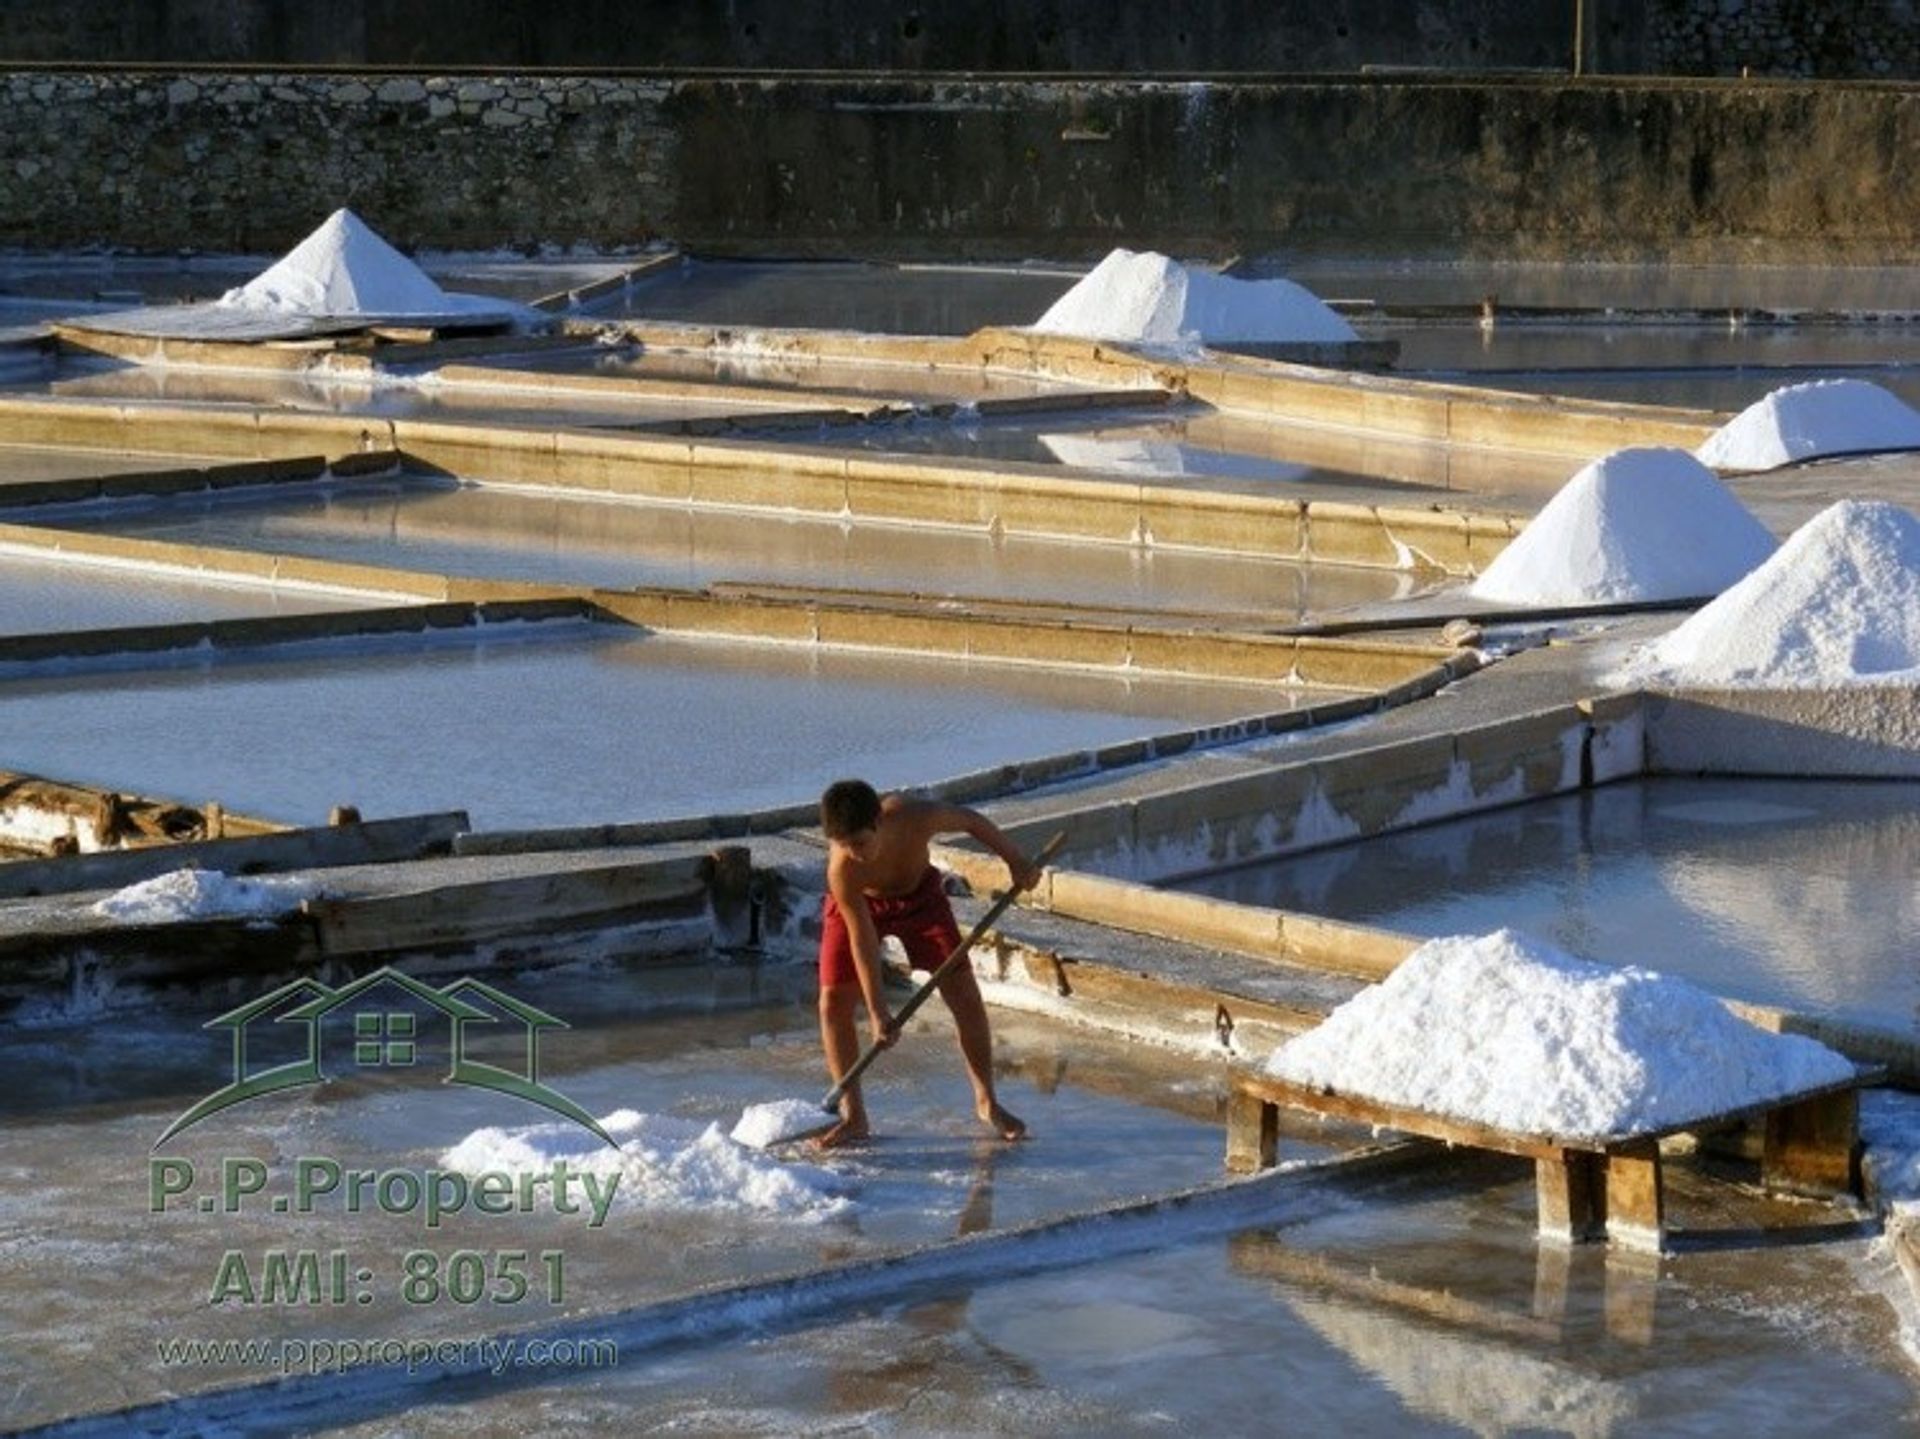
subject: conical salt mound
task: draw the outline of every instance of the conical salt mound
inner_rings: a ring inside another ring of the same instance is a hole
[[[1715,595],[1741,579],[1774,552],[1775,541],[1765,528],[1703,464],[1677,448],[1630,448],[1613,453],[1579,471],[1488,567],[1468,592],[1478,600],[1535,607],[1660,601]]]
[[[1842,379],[1804,383],[1774,390],[1714,433],[1695,453],[1702,462],[1725,471],[1759,471],[1823,456],[1920,448],[1920,414],[1882,387],[1860,380]]]
[[[1434,938],[1417,948],[1386,977],[1337,1008],[1319,1026],[1281,1045],[1270,1057],[1266,1071],[1295,1083],[1523,1134],[1595,1138],[1641,1133],[1847,1079],[1855,1073],[1851,1061],[1808,1038],[1770,1033],[1735,1016],[1714,996],[1679,978],[1582,961],[1523,933],[1505,928],[1489,935]]]
[[[350,211],[340,208],[276,264],[245,285],[224,294],[220,305],[304,316],[384,318],[443,317],[481,310],[505,314],[511,307],[479,297],[450,294]]]
[[[1241,280],[1185,266],[1162,254],[1115,249],[1036,321],[1032,328],[1041,332],[1140,344],[1187,345],[1198,343],[1333,343],[1354,341],[1359,337],[1349,324],[1309,291],[1285,279]]]
[[[1844,501],[1827,508],[1795,532],[1768,561],[1651,647],[1647,667],[1675,684],[1800,687],[1884,680],[1911,681],[1920,669],[1920,518],[1884,502]]]

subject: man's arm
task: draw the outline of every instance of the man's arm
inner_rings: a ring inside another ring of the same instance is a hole
[[[1039,872],[1027,859],[1022,851],[987,817],[969,807],[947,804],[930,804],[926,821],[929,835],[964,833],[977,840],[1005,862],[1015,886],[1024,889],[1038,880]]]
[[[856,974],[868,1012],[871,1033],[875,1043],[890,1045],[894,1037],[892,1016],[886,1001],[880,969],[880,940],[865,896],[840,865],[831,865],[828,877],[829,889],[847,928]]]

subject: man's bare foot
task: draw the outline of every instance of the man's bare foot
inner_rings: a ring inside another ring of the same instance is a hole
[[[1012,1141],[1024,1138],[1027,1133],[1027,1125],[998,1102],[977,1111],[978,1117],[1003,1140]]]
[[[864,1117],[843,1119],[813,1139],[812,1144],[817,1151],[825,1151],[852,1146],[866,1141],[871,1137],[868,1123]]]

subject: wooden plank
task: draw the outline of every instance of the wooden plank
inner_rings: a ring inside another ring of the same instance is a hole
[[[694,914],[703,911],[707,890],[700,873],[701,856],[679,860],[576,869],[386,895],[306,902],[301,908],[316,924],[322,953],[332,957],[468,944],[499,937],[595,924],[629,923],[645,917]]]
[[[1820,1197],[1859,1193],[1858,1091],[1851,1089],[1807,1099],[1772,1110],[1766,1118],[1762,1160],[1762,1182],[1769,1190]]]
[[[1603,1153],[1635,1140],[1654,1140],[1683,1132],[1721,1128],[1792,1105],[1858,1089],[1883,1077],[1883,1070],[1860,1067],[1850,1078],[1728,1109],[1691,1116],[1660,1127],[1597,1138],[1521,1134],[1329,1091],[1318,1090],[1266,1075],[1240,1075],[1235,1081],[1279,1102],[1378,1127],[1387,1127],[1434,1139],[1528,1157],[1548,1157],[1564,1149]]]
[[[1236,1076],[1235,1084],[1265,1098],[1372,1128],[1386,1128],[1447,1143],[1542,1160],[1555,1159],[1572,1149],[1598,1153],[1606,1147],[1602,1142],[1563,1142],[1543,1137],[1521,1135],[1338,1093],[1317,1090],[1265,1075]]]
[[[0,899],[122,888],[181,868],[194,867],[243,875],[394,861],[450,852],[454,836],[470,827],[465,811],[448,812],[227,839],[215,839],[0,864]]]

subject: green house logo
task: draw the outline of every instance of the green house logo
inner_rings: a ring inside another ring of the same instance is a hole
[[[617,1143],[589,1113],[539,1079],[539,1039],[544,1030],[568,1027],[563,1021],[475,978],[463,977],[437,989],[387,966],[335,989],[311,978],[297,979],[208,1022],[205,1028],[229,1030],[232,1038],[233,1081],[199,1101],[170,1124],[154,1143],[155,1148],[212,1114],[281,1090],[324,1084],[337,1077],[326,1069],[326,1017],[351,1013],[350,1051],[333,1056],[356,1072],[417,1067],[422,1011],[448,1021],[450,1066],[443,1082],[509,1094],[567,1118],[617,1149]],[[524,1062],[517,1068],[482,1062],[468,1055],[472,1025],[519,1025],[524,1034]],[[249,1061],[248,1036],[267,1023],[293,1025],[304,1030],[304,1057],[265,1068]],[[393,1007],[411,1000],[413,1010]]]

